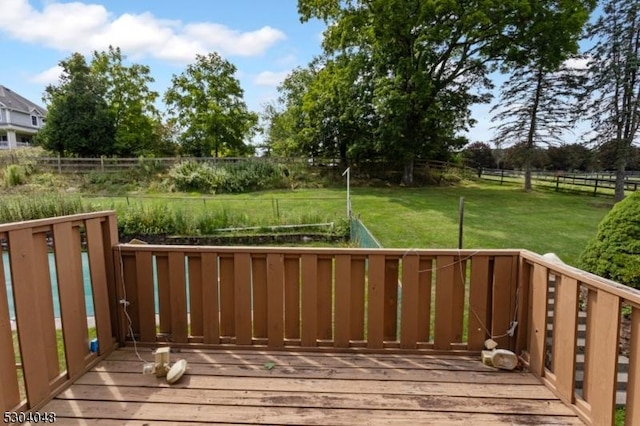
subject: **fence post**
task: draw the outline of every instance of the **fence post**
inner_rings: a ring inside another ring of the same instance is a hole
[[[57,159],[57,163],[58,173],[61,174],[61,157],[59,153],[58,154]]]
[[[504,169],[502,169],[501,172],[501,178],[500,182],[502,186],[504,179]]]
[[[556,176],[556,189],[555,187],[556,192],[559,191],[559,186],[560,176],[558,176],[560,175]]]
[[[597,177],[595,180],[595,182],[593,194],[594,198],[597,195],[598,181]]]
[[[103,154],[100,158],[101,169],[101,173],[104,173],[104,158]]]

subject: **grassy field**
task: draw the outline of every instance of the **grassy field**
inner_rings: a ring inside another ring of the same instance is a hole
[[[611,199],[546,191],[523,192],[520,188],[488,183],[471,183],[454,187],[437,187],[413,189],[356,189],[353,201],[354,211],[360,214],[363,221],[385,247],[428,248],[456,248],[458,240],[458,212],[460,196],[465,198],[464,239],[463,248],[525,248],[539,253],[556,252],[566,263],[575,264],[587,241],[595,235],[598,224],[610,209],[612,203]]]
[[[613,204],[610,198],[545,191],[524,192],[518,187],[482,182],[445,187],[405,188],[352,188],[352,208],[385,247],[410,248],[456,248],[458,240],[458,211],[460,196],[465,198],[464,248],[525,248],[539,253],[556,252],[566,263],[575,264],[587,241],[595,235],[598,224]],[[242,223],[236,226],[273,225],[289,223],[336,221],[346,216],[345,193],[344,189],[306,189],[293,191],[272,191],[248,194],[205,197],[193,195],[102,198],[89,198],[85,200],[103,208],[120,208],[126,205],[160,205],[193,213],[223,211],[231,217],[240,218]]]

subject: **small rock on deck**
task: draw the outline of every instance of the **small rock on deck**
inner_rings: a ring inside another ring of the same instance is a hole
[[[131,348],[124,348],[114,352],[40,410],[57,413],[57,424],[117,425],[122,424],[145,425],[188,423],[335,425],[376,424],[472,424],[477,425],[530,424],[582,424],[578,417],[530,373],[498,371],[484,365],[475,358],[456,356],[442,356],[301,352],[221,351],[184,351],[171,354],[173,363],[182,357],[189,362],[187,372],[178,383],[169,386],[164,379],[141,374],[143,365]],[[147,349],[139,353],[146,361],[153,361],[152,353]]]

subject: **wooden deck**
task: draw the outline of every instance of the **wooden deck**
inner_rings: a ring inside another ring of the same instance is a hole
[[[187,373],[179,382],[171,386],[162,379],[142,374],[142,363],[131,348],[124,348],[114,352],[39,411],[55,411],[58,424],[142,424],[213,423],[242,424],[326,424],[342,425],[367,424],[480,424],[484,425],[521,424],[582,424],[578,417],[535,377],[528,373],[498,371],[484,365],[475,358],[456,356],[440,356],[349,353],[233,351],[184,351],[172,354],[172,362],[184,357],[189,363]],[[153,361],[149,349],[141,349],[140,354],[146,361]]]

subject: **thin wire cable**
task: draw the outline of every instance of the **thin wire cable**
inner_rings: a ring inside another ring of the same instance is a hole
[[[124,271],[122,253],[121,246],[118,244],[120,275],[121,280],[123,295],[123,299],[119,302],[123,305],[123,309],[126,319],[127,317],[129,335],[130,335],[133,342],[134,350],[137,357],[142,363],[147,363],[147,361],[143,359],[139,353],[136,340],[134,334],[132,326],[132,320],[128,312],[127,308],[129,304],[126,293],[126,288],[124,280]]]

